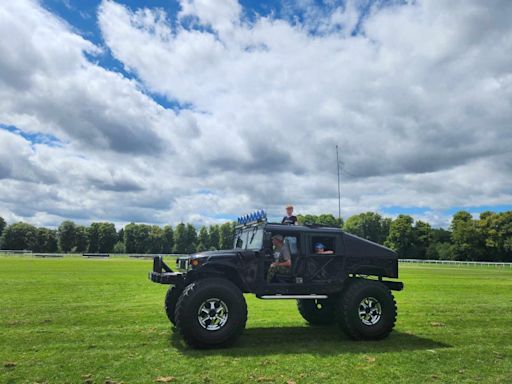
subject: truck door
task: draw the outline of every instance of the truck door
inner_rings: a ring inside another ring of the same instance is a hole
[[[308,235],[306,265],[306,279],[310,282],[324,282],[341,279],[343,266],[343,246],[340,234],[324,233],[313,233]]]

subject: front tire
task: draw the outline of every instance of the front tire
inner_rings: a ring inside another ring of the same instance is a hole
[[[182,290],[177,288],[176,286],[170,286],[166,294],[164,307],[167,316],[170,322],[174,325],[176,325],[175,316],[175,311],[177,302],[181,294]]]
[[[335,315],[336,309],[336,305],[335,301],[331,298],[327,299],[320,299],[316,300],[312,299],[297,299],[297,306],[300,314],[309,324],[314,325],[328,325],[334,323],[336,320]]]
[[[223,347],[232,344],[240,335],[245,327],[247,319],[247,306],[243,295],[239,288],[227,279],[217,278],[209,278],[196,281],[186,287],[178,300],[175,313],[177,327],[186,343],[195,348]]]
[[[394,327],[397,314],[396,303],[392,294],[388,287],[382,283],[377,281],[362,279],[353,279],[344,293],[339,303],[336,315],[337,321],[342,330],[351,338],[357,340],[378,340],[387,337]]]

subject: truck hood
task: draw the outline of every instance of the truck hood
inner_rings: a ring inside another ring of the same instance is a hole
[[[233,257],[237,255],[237,254],[245,251],[246,250],[238,249],[229,249],[227,250],[205,251],[203,252],[195,253],[188,256],[186,257],[193,258],[208,258],[229,257]]]

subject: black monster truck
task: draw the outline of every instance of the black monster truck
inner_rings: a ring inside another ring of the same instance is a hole
[[[335,323],[350,337],[357,340],[366,339],[382,339],[392,331],[396,320],[396,304],[391,290],[401,291],[404,285],[397,281],[383,280],[383,278],[398,278],[398,258],[394,251],[377,244],[344,232],[338,228],[313,225],[288,225],[268,223],[264,213],[240,219],[236,227],[233,249],[197,253],[176,259],[177,272],[172,271],[159,255],[153,258],[153,271],[149,273],[150,280],[157,283],[170,285],[165,300],[165,310],[169,319],[176,327],[189,345],[196,348],[203,348],[225,346],[234,342],[243,331],[247,318],[247,307],[243,293],[254,293],[258,299],[296,299],[301,316],[312,325],[325,325]],[[267,282],[267,274],[275,256],[272,241],[274,235],[280,235],[284,246],[288,248],[292,263],[288,273],[275,274],[271,280]],[[324,247],[321,254],[315,248],[319,243]]]

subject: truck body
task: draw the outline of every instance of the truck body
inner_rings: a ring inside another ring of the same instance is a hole
[[[297,299],[302,316],[311,323],[316,322],[321,306],[330,308],[329,314],[322,314],[325,321],[329,315],[332,320],[342,315],[334,315],[339,311],[340,301],[347,290],[364,290],[366,286],[380,288],[383,301],[387,300],[383,290],[403,290],[403,283],[392,279],[398,279],[398,258],[396,252],[383,246],[344,232],[339,228],[315,225],[287,225],[267,222],[265,218],[244,222],[236,226],[232,249],[201,252],[176,258],[175,272],[170,268],[160,256],[155,257],[149,277],[153,282],[171,285],[166,302],[166,309],[169,319],[173,322],[179,321],[176,316],[179,298],[186,289],[195,285],[202,285],[205,280],[227,286],[241,294],[250,293],[261,299]],[[269,267],[277,260],[272,240],[274,236],[280,236],[291,257],[291,267],[284,273],[278,273],[269,281],[268,276]],[[211,343],[197,340],[189,334],[185,338],[192,346],[209,345]],[[321,243],[328,251],[319,254],[314,247]],[[368,297],[375,301],[374,306],[382,311],[382,306],[375,296]],[[361,301],[358,312],[360,320],[364,322],[361,310],[365,304]],[[365,332],[355,331],[351,334],[362,334]],[[394,303],[395,312],[392,323],[396,317],[396,307]],[[389,325],[383,333],[389,333]],[[211,345],[221,344],[212,341]]]

